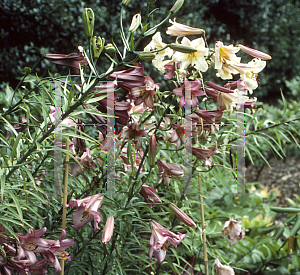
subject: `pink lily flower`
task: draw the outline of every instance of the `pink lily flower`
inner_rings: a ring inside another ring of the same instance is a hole
[[[75,229],[77,230],[85,226],[86,224],[94,219],[94,231],[100,230],[99,226],[98,228],[98,223],[100,222],[101,218],[100,212],[97,210],[101,207],[102,201],[104,197],[102,194],[95,194],[97,195],[90,196],[83,199],[78,200],[74,199],[71,199],[69,203],[64,206],[67,208],[71,207],[75,207],[77,208],[76,212],[72,215]]]
[[[206,94],[198,88],[202,87],[201,86],[201,82],[199,80],[195,81],[193,81],[190,85],[186,84],[189,82],[186,78],[185,80],[185,84],[179,88],[173,89],[173,93],[178,96],[180,97],[179,107],[182,107],[186,104],[184,103],[190,104],[192,108],[196,107],[198,105],[198,101],[197,96],[202,96]],[[188,86],[191,90],[191,100],[188,100],[188,102],[185,102],[185,90]]]
[[[159,170],[158,178],[159,177],[161,178],[158,183],[160,184],[163,177],[163,179],[166,184],[166,189],[169,185],[171,180],[171,176],[173,176],[177,178],[179,178],[183,177],[184,173],[184,172],[183,168],[179,165],[175,163],[165,163],[160,160],[157,161],[157,162]]]
[[[169,231],[161,225],[158,223],[152,220],[150,223],[151,232],[152,232],[150,239],[150,245],[149,254],[150,262],[152,259],[153,251],[159,263],[160,263],[165,260],[167,246],[168,242],[175,248],[177,248],[177,244],[178,246],[184,238],[185,238],[186,234],[181,234],[177,235],[174,233]]]
[[[145,184],[143,184],[141,189],[140,193],[145,199],[147,203],[150,203],[150,207],[153,208],[153,202],[157,203],[161,203],[161,200],[154,194],[159,190],[155,189],[154,189],[149,186]]]
[[[77,157],[77,158],[80,163],[83,167],[83,168],[87,168],[88,170],[92,169],[96,169],[97,167],[96,163],[93,161],[90,150],[89,148],[86,148],[86,150],[79,159],[79,157]],[[81,173],[83,173],[83,171],[81,167],[77,162],[72,168],[71,170],[71,174],[76,177]]]
[[[145,81],[143,85],[141,86],[133,87],[131,90],[131,94],[133,99],[135,99],[135,100],[134,104],[137,105],[142,104],[140,103],[144,102],[144,105],[152,109],[154,108],[154,105],[153,96],[157,94],[157,90],[161,84],[155,84],[151,77],[149,76],[145,76]]]
[[[212,163],[212,159],[211,159],[210,155],[219,153],[218,152],[218,150],[216,148],[208,149],[197,148],[193,147],[188,147],[188,146],[186,147],[189,152],[190,152],[200,160],[203,161],[202,167],[211,167]]]
[[[114,217],[112,216],[110,216],[107,220],[105,227],[103,231],[102,240],[102,242],[106,244],[111,238],[113,234],[114,224]]]
[[[139,150],[142,146],[142,141],[141,137],[144,136],[146,136],[148,131],[146,130],[141,130],[139,126],[138,122],[134,121],[128,123],[128,128],[124,129],[123,130],[121,134],[122,137],[124,137],[129,140],[134,140],[135,145],[137,150]]]

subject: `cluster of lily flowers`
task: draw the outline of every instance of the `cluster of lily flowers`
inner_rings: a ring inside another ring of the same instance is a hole
[[[178,23],[173,20],[166,34],[177,37],[176,42],[169,45],[163,43],[160,32],[155,34],[144,52],[156,53],[151,63],[169,79],[175,79],[179,87],[173,89],[173,94],[179,97],[178,107],[182,107],[186,104],[190,104],[194,111],[190,118],[193,123],[192,134],[205,138],[205,130],[211,135],[219,128],[216,123],[220,122],[226,109],[229,114],[238,103],[237,81],[230,81],[223,87],[209,81],[205,87],[202,78],[191,77],[206,71],[214,64],[217,71],[217,76],[224,80],[233,79],[233,75],[238,74],[241,81],[245,82],[245,87],[250,93],[257,88],[257,74],[265,67],[266,62],[261,59],[271,59],[269,55],[242,45],[232,46],[226,46],[218,40],[213,51],[207,47],[203,36],[191,41],[185,36],[190,35],[205,35],[204,30],[190,27]],[[144,112],[150,113],[154,108],[154,103],[158,101],[157,94],[160,84],[154,82],[150,76],[145,76],[142,64],[135,61],[134,67],[125,70],[117,71],[108,76],[108,81],[113,81],[114,88],[121,88],[127,93],[124,100],[117,102],[117,95],[114,91],[115,133],[107,133],[107,118],[100,115],[89,114],[100,133],[99,137],[103,140],[100,149],[107,151],[115,145],[111,135],[134,142],[136,150],[133,154],[136,161],[132,168],[126,156],[126,148],[122,148],[119,158],[123,160],[128,170],[138,170],[142,153],[143,137],[147,136],[152,128],[169,128],[167,135],[162,138],[174,144],[178,150],[186,142],[185,129],[186,124],[179,120],[171,126],[168,117],[158,126],[150,119],[147,124],[140,126],[139,119]],[[30,229],[30,233],[26,235],[17,233],[18,239],[13,241],[4,233],[0,231],[0,244],[9,258],[0,255],[0,269],[2,273],[10,275],[15,270],[22,274],[32,273],[41,274],[46,273],[44,265],[54,266],[56,274],[61,270],[57,257],[70,260],[71,256],[64,250],[73,244],[74,240],[66,240],[66,231],[58,241],[39,238],[46,232],[45,228],[36,230]],[[104,194],[97,194],[81,199],[71,199],[65,207],[77,207],[77,211],[72,215],[76,231],[94,219],[94,231],[100,230],[98,225],[101,219],[99,209],[104,198]],[[165,258],[168,243],[176,248],[182,241],[187,234],[176,234],[169,231],[160,224],[153,220],[149,223],[151,231],[149,256],[151,261],[153,253],[160,264]],[[80,164],[75,164],[70,172],[74,176],[78,176],[85,169],[97,170],[97,166],[92,156],[90,150],[80,138],[74,138],[70,146],[70,151],[76,155],[75,148],[82,153],[80,157],[76,156]],[[88,62],[80,46],[80,53],[67,55],[55,54],[46,54],[45,58],[57,64],[72,67],[77,74],[82,74],[82,65]],[[172,177],[181,178],[184,174],[184,169],[177,163],[167,163],[157,160],[159,183],[163,181],[168,188]],[[223,227],[223,236],[228,236],[228,240],[231,245],[236,243],[246,235],[239,223],[232,218]],[[217,148],[185,147],[201,162],[204,167],[210,167],[212,163],[211,155],[219,153]],[[143,183],[140,193],[150,205],[161,202],[156,194],[157,190]],[[195,109],[198,105],[198,99],[201,95],[214,99],[218,105],[217,110],[203,110]],[[193,220],[175,205],[170,203],[170,208],[182,222],[191,227],[197,227]],[[107,220],[102,237],[102,242],[107,244],[113,235],[114,217],[110,216]],[[149,166],[155,166],[156,149],[158,137],[152,134],[149,143]],[[223,266],[217,258],[215,264],[219,275],[234,274],[233,268],[227,266]],[[99,112],[108,114],[108,97],[93,103]],[[247,63],[241,63],[241,58],[236,56],[239,49],[256,58]],[[102,95],[108,89],[106,84],[94,88],[91,92],[96,97]],[[250,108],[255,108],[256,98],[252,99],[243,95],[244,106]],[[75,126],[80,124],[69,118],[61,122],[61,126]],[[56,115],[55,108],[50,106],[49,120],[54,123]],[[185,102],[185,91],[188,87],[191,91],[191,98],[189,102]],[[202,126],[202,133],[197,132],[196,126],[200,122]],[[185,268],[191,272],[194,268],[192,264]],[[196,71],[196,74],[190,74],[189,69]],[[83,108],[91,108],[86,103]],[[24,131],[21,126],[16,131]],[[181,43],[177,41],[183,36]],[[165,57],[172,58],[165,61]],[[82,86],[78,85],[79,91]],[[150,129],[140,129],[145,127]]]
[[[42,238],[40,237],[46,233],[47,228],[35,230],[33,229],[29,229],[29,233],[25,235],[16,232],[17,239],[9,237],[5,232],[6,229],[0,225],[0,243],[3,252],[0,255],[0,274],[7,275],[12,275],[17,271],[19,275],[36,274],[47,274],[47,265],[53,266],[56,274],[62,271],[58,258],[70,261],[71,257],[66,250],[69,247],[74,244],[74,239],[66,239],[66,231],[63,230],[62,236],[57,240],[51,240]]]

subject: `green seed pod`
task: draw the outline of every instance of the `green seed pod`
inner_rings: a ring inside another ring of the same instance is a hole
[[[175,43],[172,43],[168,46],[172,49],[179,52],[184,53],[192,53],[197,52],[197,49],[196,48],[184,45]]]
[[[140,53],[139,55],[139,59],[146,61],[151,61],[156,57],[155,53]]]
[[[85,8],[83,12],[83,23],[85,35],[88,37],[86,38],[91,38],[93,36],[94,22],[94,13],[92,9],[90,8]]]
[[[110,43],[108,43],[104,48],[107,53],[114,53],[116,50],[114,46]]]
[[[104,47],[105,39],[100,37],[98,37],[98,40],[96,36],[94,36],[93,43],[93,48],[94,56],[95,58],[99,58],[100,55]]]

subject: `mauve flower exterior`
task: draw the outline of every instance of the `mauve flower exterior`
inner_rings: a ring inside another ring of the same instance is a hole
[[[215,261],[215,266],[217,271],[217,275],[235,275],[234,270],[229,266],[223,266],[219,260],[218,257]]]
[[[77,156],[77,158],[78,160],[84,169],[88,169],[88,170],[92,169],[96,169],[97,167],[96,163],[93,161],[90,150],[89,148],[86,148],[86,150],[79,159]],[[77,162],[72,168],[71,170],[71,174],[76,177],[81,173],[83,173],[83,171],[81,167]]]
[[[193,220],[180,209],[174,204],[172,202],[169,206],[170,208],[183,223],[191,227],[195,228],[197,227]]]
[[[86,58],[84,57],[80,46],[78,48],[80,52],[81,53],[72,53],[68,55],[62,54],[45,54],[44,57],[49,61],[58,65],[68,66],[68,67],[72,68],[75,73],[75,74],[79,75],[80,73],[80,68],[82,68],[84,64],[87,64],[88,62]]]
[[[245,235],[245,231],[243,230],[242,229],[241,222],[239,221],[234,220],[234,218],[230,218],[230,220],[225,222],[224,226],[222,230],[223,235],[221,236],[224,238],[226,234],[228,237],[228,241],[230,245],[237,244],[239,240],[243,239]]]
[[[187,79],[185,79],[184,85],[178,88],[174,89],[173,88],[173,93],[179,97],[180,97],[179,107],[182,107],[186,105],[184,104],[189,104],[192,108],[196,107],[198,105],[198,101],[197,97],[205,95],[205,93],[203,91],[199,90],[201,86],[201,82],[199,80],[191,82]],[[190,89],[191,97],[186,103],[185,98],[186,89]]]
[[[159,177],[161,178],[158,183],[161,183],[163,177],[165,184],[166,182],[166,189],[169,185],[171,180],[171,176],[173,176],[177,178],[180,178],[184,176],[184,172],[183,168],[179,165],[175,163],[165,163],[160,160],[157,161],[157,162],[159,170],[158,178]]]
[[[175,249],[179,245],[184,238],[185,238],[186,234],[178,234],[178,235],[174,233],[169,231],[161,225],[158,223],[152,220],[150,223],[151,232],[152,232],[150,239],[150,245],[149,254],[150,262],[152,259],[153,253],[153,251],[159,263],[160,263],[165,260],[167,245],[168,241]]]
[[[196,258],[196,257],[194,254],[189,261],[188,263],[190,264],[185,264],[184,267],[185,270],[181,270],[180,275],[194,275],[194,269]],[[186,269],[187,271],[187,272],[185,271]]]
[[[106,244],[111,238],[113,234],[114,226],[114,218],[115,217],[111,216],[107,219],[105,227],[103,231],[102,238],[102,242]]]
[[[142,146],[142,141],[141,137],[144,136],[146,136],[148,132],[147,130],[141,130],[139,126],[138,122],[134,121],[128,123],[128,127],[124,129],[123,130],[121,134],[122,137],[124,137],[129,140],[133,140],[135,144],[137,150],[139,150]]]
[[[202,166],[205,167],[211,167],[212,163],[212,159],[211,159],[210,155],[219,153],[217,152],[219,151],[215,148],[209,149],[205,149],[192,147],[186,146],[187,150],[190,152],[200,160],[203,162]]]
[[[173,26],[168,27],[167,31],[166,33],[172,36],[178,36],[178,38],[183,37],[181,36],[192,35],[203,34],[205,31],[202,29],[195,28],[187,26],[186,25],[175,22],[175,18],[173,22],[170,18],[169,21],[172,25]]]
[[[78,200],[74,199],[71,199],[69,203],[64,206],[67,208],[71,207],[75,207],[77,208],[76,212],[72,215],[75,229],[77,230],[85,226],[86,224],[94,219],[94,231],[100,230],[99,226],[98,228],[98,223],[100,222],[101,218],[100,212],[97,210],[101,207],[102,201],[104,197],[102,194],[95,194],[97,195],[90,196],[83,199]]]
[[[156,191],[157,193],[157,189],[154,189],[149,186],[145,184],[143,184],[141,189],[140,193],[145,199],[147,203],[149,203],[151,208],[153,208],[153,202],[157,203],[161,203],[161,201],[155,194]]]

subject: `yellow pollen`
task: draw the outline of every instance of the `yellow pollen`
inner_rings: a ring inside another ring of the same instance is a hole
[[[253,73],[255,72],[251,71],[251,77],[252,79],[256,79],[258,75],[258,73]]]
[[[167,245],[165,244],[163,244],[161,248],[162,250],[166,250],[167,249]]]

